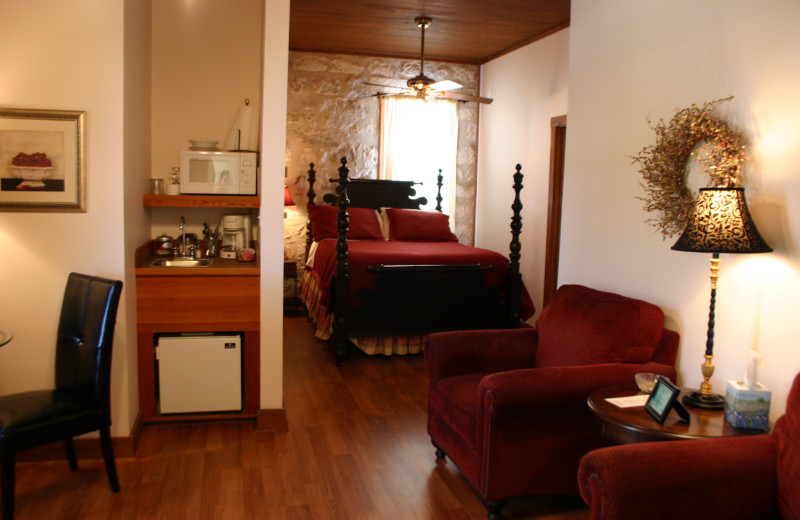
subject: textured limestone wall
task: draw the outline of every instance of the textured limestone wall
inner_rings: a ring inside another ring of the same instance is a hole
[[[368,82],[404,84],[406,79],[419,74],[419,61],[321,53],[291,52],[289,59],[286,170],[286,182],[298,207],[289,207],[285,221],[285,249],[289,257],[304,263],[307,182],[305,176],[311,162],[315,163],[318,181],[315,187],[318,202],[324,193],[334,191],[329,180],[338,176],[337,170],[341,156],[347,157],[352,178],[377,178],[378,168],[380,111],[378,98],[372,95],[382,89],[363,83]],[[474,212],[477,145],[478,107],[476,103],[458,103],[459,121],[456,206],[456,233],[462,243],[472,244],[474,237]],[[465,86],[458,91],[468,94],[478,94],[479,66],[425,61],[425,74],[435,80],[450,79]]]

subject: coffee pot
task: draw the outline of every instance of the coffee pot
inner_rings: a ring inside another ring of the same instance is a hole
[[[237,259],[237,252],[250,247],[251,235],[251,219],[250,215],[224,215],[221,224],[222,247],[219,253],[220,258],[233,259]]]

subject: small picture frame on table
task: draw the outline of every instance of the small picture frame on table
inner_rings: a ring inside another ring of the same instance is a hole
[[[659,424],[663,424],[670,411],[674,408],[684,422],[690,423],[690,416],[688,412],[677,399],[680,393],[680,389],[673,384],[666,378],[658,375],[656,383],[645,405],[645,409]]]

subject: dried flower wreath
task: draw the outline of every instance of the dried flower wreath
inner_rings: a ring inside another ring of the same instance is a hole
[[[659,230],[665,239],[683,231],[694,208],[694,195],[688,191],[685,180],[688,161],[694,157],[710,178],[712,186],[741,186],[740,173],[743,161],[747,160],[743,136],[718,117],[717,108],[721,102],[730,100],[733,96],[708,102],[699,107],[695,105],[681,110],[666,124],[662,118],[655,126],[648,118],[651,128],[656,132],[656,145],[645,146],[637,155],[632,157],[634,164],[638,163],[646,195],[639,198],[645,202],[644,208],[648,212],[661,212],[661,217],[646,220]]]

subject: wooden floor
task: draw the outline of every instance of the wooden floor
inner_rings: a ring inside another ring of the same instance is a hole
[[[285,402],[289,431],[282,433],[255,433],[253,422],[226,422],[146,426],[134,458],[117,460],[122,491],[117,495],[110,491],[101,461],[81,461],[78,473],[71,473],[65,461],[17,464],[17,519],[288,519],[339,519],[343,520],[382,519],[486,519],[486,509],[451,462],[437,462],[426,431],[426,369],[421,355],[388,358],[354,355],[341,367],[336,367],[323,344],[313,339],[311,326],[305,317],[285,318]],[[589,519],[588,511],[578,497],[542,497],[511,500],[502,515],[506,519]]]

